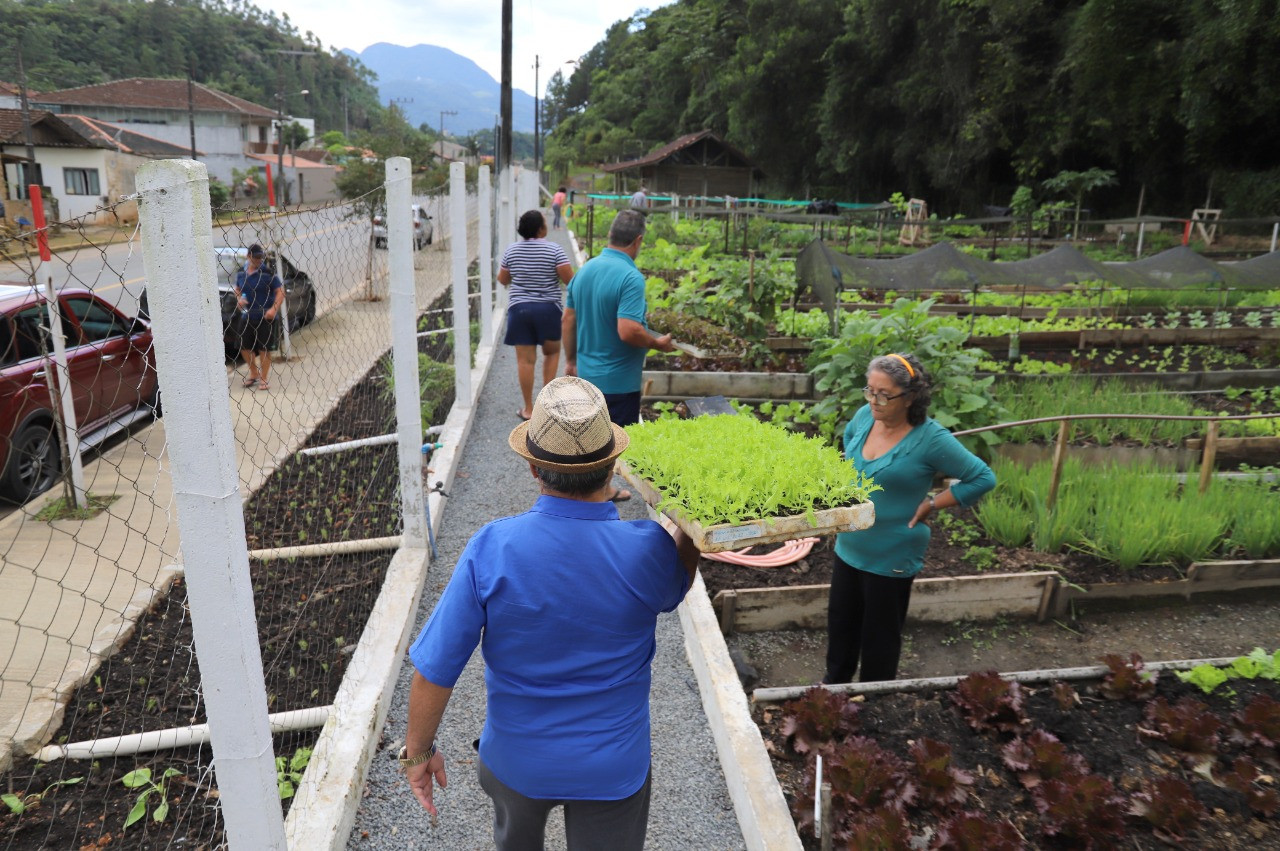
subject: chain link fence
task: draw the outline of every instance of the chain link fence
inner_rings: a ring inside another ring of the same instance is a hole
[[[228,541],[180,538],[171,429],[208,430],[227,407],[234,444],[234,491],[209,496],[242,500],[244,543],[232,542],[230,576],[238,558],[247,559],[252,602],[203,630],[231,634],[245,617],[255,631],[271,725],[278,796],[289,806],[377,598],[404,529],[392,345],[393,306],[413,292],[423,428],[442,424],[454,401],[451,267],[459,244],[467,267],[494,250],[477,250],[481,217],[491,218],[495,200],[472,187],[458,203],[444,190],[412,196],[432,234],[407,246],[375,238],[374,211],[385,207],[385,188],[367,197],[286,212],[216,209],[207,243],[198,222],[185,257],[209,256],[215,287],[181,287],[181,295],[147,289],[201,276],[198,268],[165,268],[159,276],[144,271],[142,227],[100,228],[78,221],[58,223],[47,231],[56,252],[42,262],[24,237],[5,241],[0,276],[0,448],[5,501],[0,514],[0,848],[214,848],[230,842],[222,816],[226,791],[215,781],[202,668],[196,652],[200,608],[188,593],[192,555],[227,548]],[[251,370],[241,353],[246,320],[236,285],[253,244],[264,247],[266,267],[283,282],[286,297],[274,322],[270,366]],[[168,334],[198,359],[221,365],[201,403],[207,414],[174,421],[173,410],[193,410],[182,372],[159,355],[153,339]],[[169,229],[181,235],[181,219],[147,223],[147,198],[140,213],[148,227],[148,269],[154,268]],[[405,250],[411,277],[394,296],[391,256]],[[474,272],[466,314],[478,329],[482,295]],[[391,210],[385,226],[394,229],[408,211]],[[218,779],[236,778],[223,754]],[[111,209],[127,220],[132,200]]]

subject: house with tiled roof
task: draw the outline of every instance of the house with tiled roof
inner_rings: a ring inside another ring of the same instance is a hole
[[[194,124],[195,144],[211,175],[229,184],[233,180],[232,169],[257,168],[261,163],[248,157],[250,153],[275,152],[275,110],[201,84],[181,79],[130,78],[56,91],[28,94],[33,106],[60,114],[73,113],[121,126],[182,148],[190,155],[192,128]]]
[[[67,114],[57,115],[46,110],[32,109],[29,114],[35,181],[45,189],[46,215],[52,222],[88,217],[91,223],[136,219],[136,204],[128,201],[122,208],[104,212],[103,207],[117,207],[120,198],[135,194],[134,174],[139,166],[151,159],[190,157],[191,151],[128,128],[80,115]],[[3,165],[7,216],[14,220],[19,214],[31,218],[24,177],[17,166],[29,162],[27,151],[27,128],[22,109],[0,109],[0,161]]]

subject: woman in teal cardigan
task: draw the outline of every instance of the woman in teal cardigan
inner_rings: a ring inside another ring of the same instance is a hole
[[[875,508],[875,524],[867,530],[837,534],[828,613],[828,647],[824,683],[850,683],[858,671],[862,682],[895,679],[900,655],[902,632],[915,576],[921,571],[931,531],[924,521],[936,510],[957,505],[970,506],[995,485],[995,477],[986,464],[962,446],[948,430],[927,416],[931,393],[929,377],[915,356],[903,353],[875,357],[868,366],[864,396],[869,404],[858,410],[844,431],[844,452],[855,468],[884,489],[870,496]],[[931,491],[937,474],[959,480],[935,495]]]

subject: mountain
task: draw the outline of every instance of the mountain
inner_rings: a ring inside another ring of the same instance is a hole
[[[379,76],[376,84],[381,102],[387,104],[395,100],[413,126],[424,124],[438,131],[442,111],[456,111],[457,115],[444,117],[444,128],[448,135],[461,135],[495,126],[500,112],[500,84],[473,61],[443,47],[423,44],[410,47],[378,42],[359,53],[349,50],[342,51],[356,58]],[[513,127],[514,131],[532,133],[534,126],[534,97],[516,88],[512,93]]]

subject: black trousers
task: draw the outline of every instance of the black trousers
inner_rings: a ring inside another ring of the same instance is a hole
[[[861,669],[859,680],[863,682],[895,680],[901,651],[902,635],[914,577],[888,577],[857,569],[835,556],[830,589],[828,615],[828,645],[824,683],[852,683],[854,676]]]

